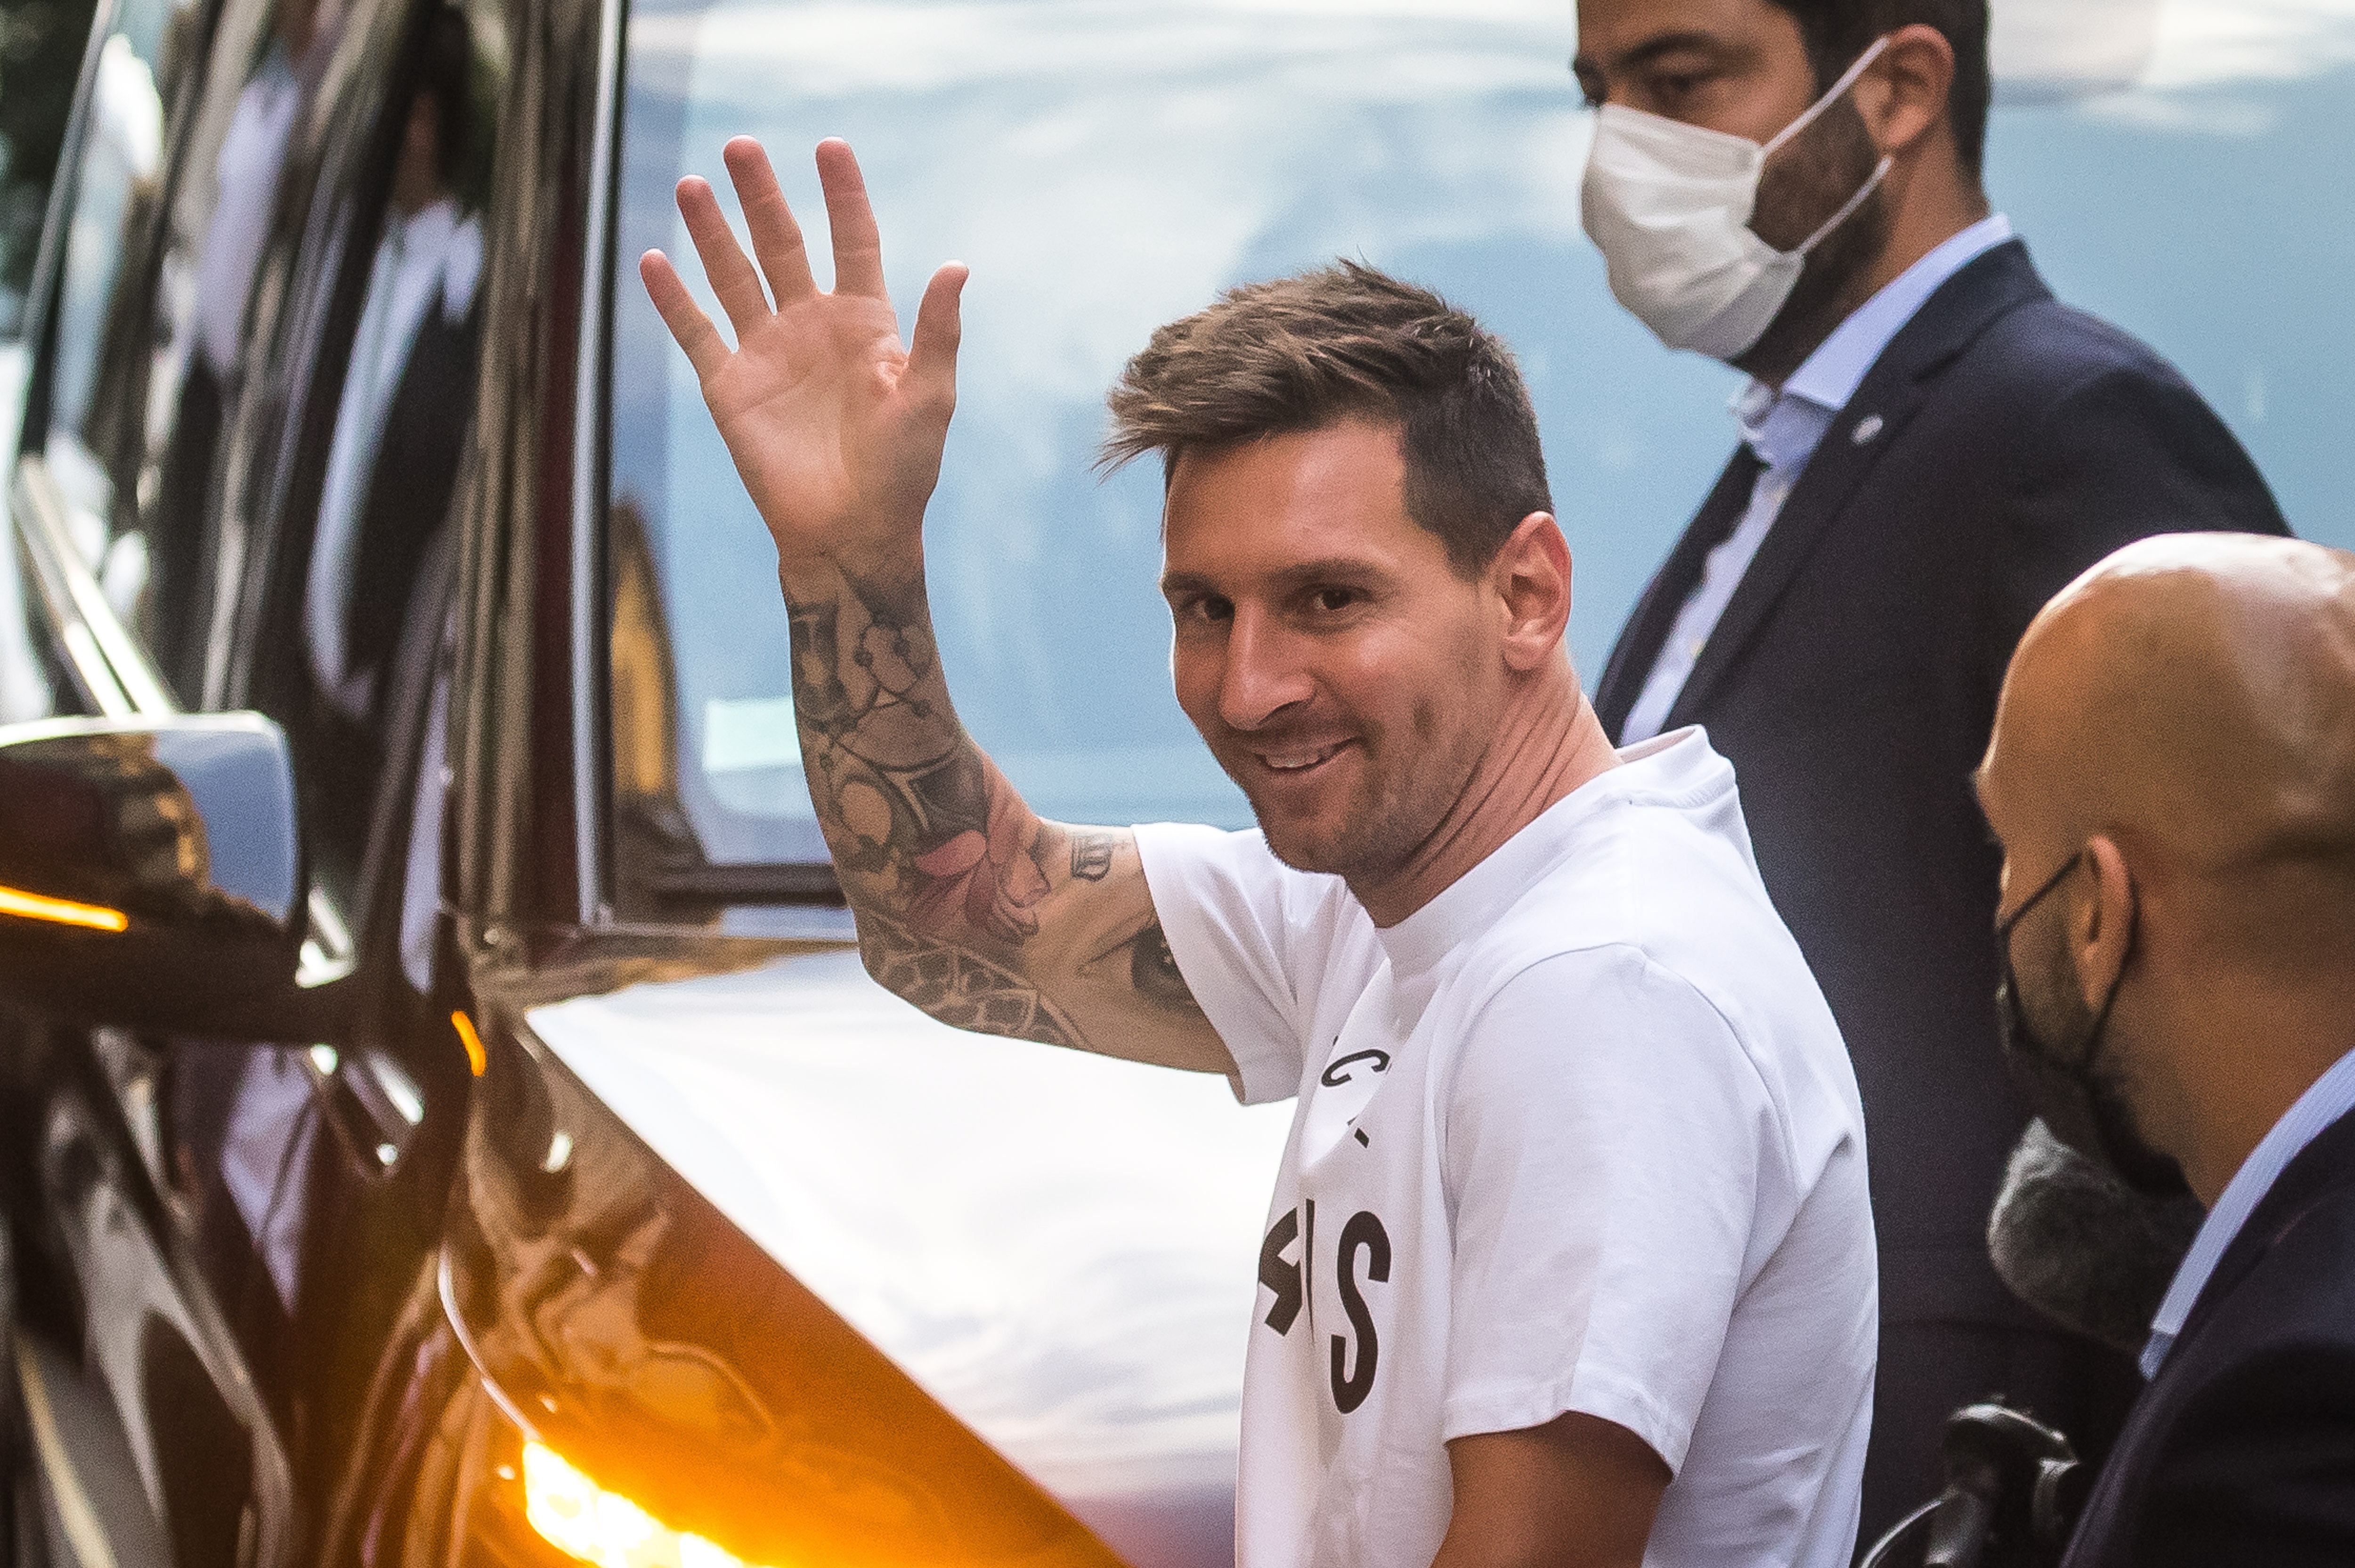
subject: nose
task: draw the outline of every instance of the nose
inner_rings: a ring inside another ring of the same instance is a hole
[[[1294,706],[1305,706],[1314,694],[1314,681],[1299,656],[1296,641],[1255,607],[1237,606],[1226,641],[1218,692],[1219,715],[1225,724],[1239,732],[1258,730]]]

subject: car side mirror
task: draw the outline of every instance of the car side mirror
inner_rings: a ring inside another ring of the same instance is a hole
[[[247,713],[125,720],[77,719],[0,727],[0,998],[87,1023],[251,1040],[290,1038],[319,1009],[295,983],[305,911],[293,763],[282,731],[266,717]]]

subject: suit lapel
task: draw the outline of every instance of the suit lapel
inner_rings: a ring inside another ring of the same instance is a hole
[[[1740,583],[1668,717],[1668,729],[1689,723],[1774,613],[1786,590],[1874,466],[1901,441],[1905,427],[1934,389],[1935,379],[1998,318],[2024,303],[2050,296],[2021,244],[2014,240],[1973,261],[1940,287],[1892,340],[1827,432]]]
[[[1685,602],[1700,581],[1710,552],[1730,534],[1745,510],[1763,464],[1745,444],[1735,451],[1713,489],[1645,592],[1614,646],[1596,691],[1595,709],[1606,732],[1616,741]]]

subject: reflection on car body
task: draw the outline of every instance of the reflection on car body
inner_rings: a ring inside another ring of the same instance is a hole
[[[1229,1563],[1235,1421],[1261,1214],[1284,1115],[1235,1110],[1220,1083],[944,1030],[878,990],[860,972],[799,777],[773,563],[687,373],[618,258],[677,243],[671,187],[742,130],[786,148],[838,131],[857,138],[910,280],[949,253],[975,264],[960,444],[933,520],[936,609],[968,721],[1041,808],[1074,820],[1245,819],[1167,692],[1152,476],[1086,481],[1102,386],[1152,325],[1242,279],[1353,252],[1444,285],[1520,342],[1579,557],[1588,665],[1689,504],[1656,475],[1707,472],[1722,442],[1712,371],[1667,364],[1616,316],[1577,229],[1568,13],[1541,0],[1340,13],[1312,4],[808,4],[762,0],[103,0],[28,308],[27,411],[9,500],[27,605],[0,635],[0,692],[49,731],[0,732],[0,756],[33,767],[59,738],[151,759],[208,821],[220,814],[168,744],[183,709],[264,714],[292,776],[282,830],[296,869],[236,987],[37,960],[38,919],[0,910],[0,965],[19,976],[0,1035],[0,1148],[26,1306],[0,1373],[21,1380],[38,1533],[58,1563],[1110,1563],[1173,1568]],[[2222,287],[2238,265],[2153,200],[2106,208],[2082,169],[2163,170],[2192,148],[2239,198],[2292,210],[2300,159],[2354,156],[2355,6],[2252,0],[2233,12],[2238,66],[2197,45],[2224,0],[2054,0],[2006,34],[2015,109],[1996,122],[1998,180],[2078,294],[2158,342],[2230,412],[2302,525],[2355,516],[2355,484],[2303,432],[2355,397],[2355,350],[2325,228],[2286,223],[2266,301]],[[143,920],[159,908],[60,836],[19,892]],[[2133,291],[2154,257],[2170,280],[2147,309]],[[219,820],[277,821],[249,795]]]

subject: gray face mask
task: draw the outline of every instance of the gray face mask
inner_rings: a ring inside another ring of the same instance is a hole
[[[2026,1014],[2011,955],[2011,935],[2022,919],[2078,866],[2073,858],[1997,926],[2001,980],[1998,992],[1998,1027],[2004,1055],[2041,1117],[2055,1137],[2086,1157],[2108,1167],[2128,1188],[2149,1198],[2185,1196],[2190,1191],[2176,1160],[2147,1145],[2135,1128],[2132,1112],[2112,1082],[2097,1070],[2108,1018],[2123,979],[2123,969],[2078,1039],[2063,1046],[2041,1038]]]

